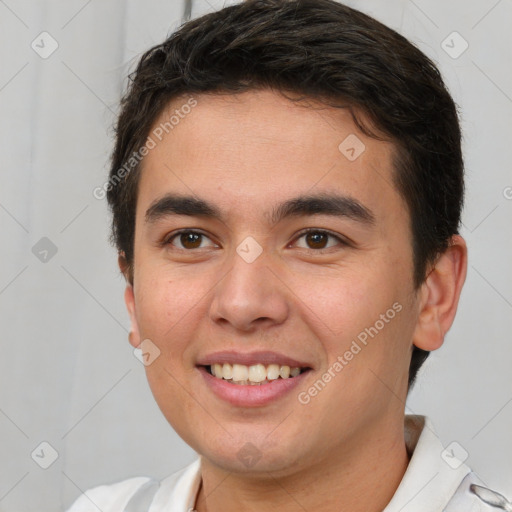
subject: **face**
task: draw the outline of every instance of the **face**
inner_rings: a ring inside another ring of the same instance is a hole
[[[174,101],[156,122],[153,131],[167,121],[175,110],[186,112],[145,157],[139,183],[134,246],[134,285],[127,287],[125,298],[132,320],[135,347],[143,340],[152,361],[145,367],[150,386],[160,409],[179,435],[210,463],[230,471],[271,471],[284,475],[338,456],[347,456],[387,426],[402,424],[411,346],[418,315],[418,300],[413,288],[412,245],[407,208],[392,183],[392,144],[371,139],[359,132],[347,110],[294,103],[271,91],[252,91],[237,95],[199,95],[192,109],[182,109],[188,98]],[[247,462],[247,452],[252,450],[260,460],[252,469]]]

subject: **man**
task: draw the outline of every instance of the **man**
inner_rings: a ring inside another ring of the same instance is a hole
[[[458,231],[463,195],[463,166],[457,110],[434,64],[403,37],[369,17],[330,0],[250,0],[192,21],[142,57],[122,104],[107,194],[113,215],[113,237],[127,284],[125,298],[132,324],[130,343],[144,352],[148,381],[159,407],[173,428],[201,457],[191,466],[159,483],[142,477],[92,489],[69,509],[73,512],[98,508],[104,512],[128,510],[222,512],[240,510],[398,512],[493,510],[510,506],[502,496],[477,484],[477,477],[463,464],[447,464],[429,419],[421,416],[404,416],[405,399],[428,352],[440,347],[453,321],[466,273],[468,250]]]

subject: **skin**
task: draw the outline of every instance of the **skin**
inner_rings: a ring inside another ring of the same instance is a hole
[[[149,338],[162,352],[146,369],[149,384],[161,411],[180,436],[201,456],[202,485],[195,508],[200,512],[244,510],[381,511],[392,497],[403,476],[409,461],[405,446],[403,421],[412,344],[429,351],[440,347],[454,317],[467,266],[466,244],[460,236],[454,236],[450,247],[438,260],[420,289],[414,290],[410,220],[406,205],[392,183],[393,143],[374,140],[359,132],[347,110],[290,101],[274,91],[254,90],[237,95],[199,95],[196,107],[145,157],[139,184],[134,247],[134,282],[127,282],[125,299],[132,323],[131,343],[135,346]],[[216,397],[205,383],[196,366],[199,358],[218,350],[275,350],[312,365],[300,388],[268,405],[254,408],[235,407]],[[372,212],[376,220],[371,226],[352,219],[319,214],[286,218],[274,225],[268,219],[273,206],[298,195],[334,191],[356,199]],[[225,222],[211,218],[168,215],[148,224],[145,219],[146,210],[167,192],[203,198],[216,205],[225,215]],[[298,391],[306,391],[347,351],[360,332],[373,325],[396,302],[403,308],[307,405],[297,400]],[[327,229],[348,242],[348,246],[328,237],[323,252],[300,232],[305,228]],[[366,147],[356,161],[349,161],[337,147],[349,134],[356,134]],[[205,234],[198,248],[184,248],[179,237],[169,240],[169,235],[185,227]],[[264,250],[250,265],[236,251],[237,246],[250,235]],[[246,467],[236,454],[249,441],[262,456],[253,467]],[[163,121],[187,99],[175,99],[154,125]],[[118,263],[127,277],[127,264],[121,253]]]

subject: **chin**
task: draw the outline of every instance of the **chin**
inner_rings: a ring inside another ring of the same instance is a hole
[[[256,435],[251,438],[244,437],[233,438],[225,433],[222,437],[217,436],[208,443],[208,439],[203,438],[197,443],[191,440],[190,445],[204,459],[209,463],[227,472],[241,474],[248,476],[253,475],[259,478],[263,476],[269,477],[269,473],[273,476],[284,476],[296,473],[301,467],[300,460],[307,458],[304,452],[304,444],[300,437],[294,437],[301,442],[290,444],[284,443],[280,440],[257,442]]]

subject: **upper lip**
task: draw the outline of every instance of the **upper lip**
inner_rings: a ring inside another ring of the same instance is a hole
[[[271,351],[258,351],[245,353],[233,351],[219,351],[207,355],[198,359],[197,366],[210,366],[214,364],[220,364],[227,363],[232,365],[239,364],[249,366],[257,364],[269,365],[272,364],[285,365],[290,367],[311,368],[309,363],[292,358],[286,355]]]

